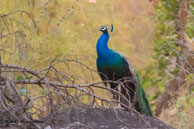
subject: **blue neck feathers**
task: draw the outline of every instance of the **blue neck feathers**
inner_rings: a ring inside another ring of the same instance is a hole
[[[99,58],[108,59],[113,53],[113,51],[112,50],[108,48],[108,44],[109,36],[108,31],[106,32],[104,32],[99,39],[97,43],[96,50],[97,48],[97,54]]]

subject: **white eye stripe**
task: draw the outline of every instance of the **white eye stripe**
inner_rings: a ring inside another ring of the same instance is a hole
[[[102,28],[103,32],[106,28]]]

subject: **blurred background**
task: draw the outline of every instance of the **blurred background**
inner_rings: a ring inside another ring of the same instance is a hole
[[[1,15],[0,23],[1,41],[0,39],[1,61],[5,64],[12,64],[24,66],[36,70],[46,67],[51,61],[57,57],[72,60],[78,60],[86,65],[95,71],[96,69],[96,43],[101,34],[98,28],[102,25],[114,24],[114,31],[110,33],[109,48],[121,51],[126,54],[138,72],[143,86],[150,102],[152,109],[158,117],[174,127],[185,129],[194,127],[193,121],[194,117],[193,107],[194,103],[193,84],[194,86],[193,61],[193,55],[191,54],[194,50],[194,1],[190,0],[99,0],[1,0],[0,17]],[[58,70],[65,73],[71,77],[71,79],[80,84],[97,82],[101,81],[96,72],[91,75],[91,71],[85,69],[73,62],[69,68],[59,65]],[[172,80],[179,77],[185,80],[185,83],[180,83],[179,88],[174,88],[177,90],[176,95],[172,95],[169,99],[163,99],[168,87],[175,85]],[[181,63],[184,59],[188,59],[190,71]],[[107,97],[107,94],[98,89],[95,92],[103,97]],[[184,53],[184,48],[178,42],[187,43],[187,54]],[[186,69],[189,71],[184,77],[179,74]],[[37,92],[34,87],[30,92]],[[181,39],[182,32],[184,35]],[[168,105],[165,107],[160,105]]]

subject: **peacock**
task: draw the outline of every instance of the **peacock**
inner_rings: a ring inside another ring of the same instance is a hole
[[[108,43],[109,37],[108,26],[101,26],[98,30],[102,31],[102,35],[100,37],[97,42],[96,48],[97,52],[97,61],[96,59],[98,73],[101,78],[106,86],[107,86],[108,81],[110,83],[110,87],[118,91],[119,83],[114,83],[117,82],[121,82],[120,85],[120,93],[126,97],[120,97],[121,106],[124,105],[130,106],[126,103],[126,99],[132,104],[136,111],[140,113],[148,116],[152,116],[152,114],[150,106],[144,91],[142,87],[137,73],[134,68],[131,64],[126,55],[121,52],[110,49],[109,50]],[[113,93],[113,98],[118,100],[118,95],[114,94]],[[111,31],[111,33],[113,29],[113,25]]]

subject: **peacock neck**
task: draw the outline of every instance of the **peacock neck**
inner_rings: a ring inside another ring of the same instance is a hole
[[[103,58],[105,59],[110,58],[110,57],[113,53],[111,49],[108,48],[108,44],[109,36],[108,31],[107,33],[103,33],[99,39],[97,43],[96,50],[97,48],[97,53],[98,57]]]

